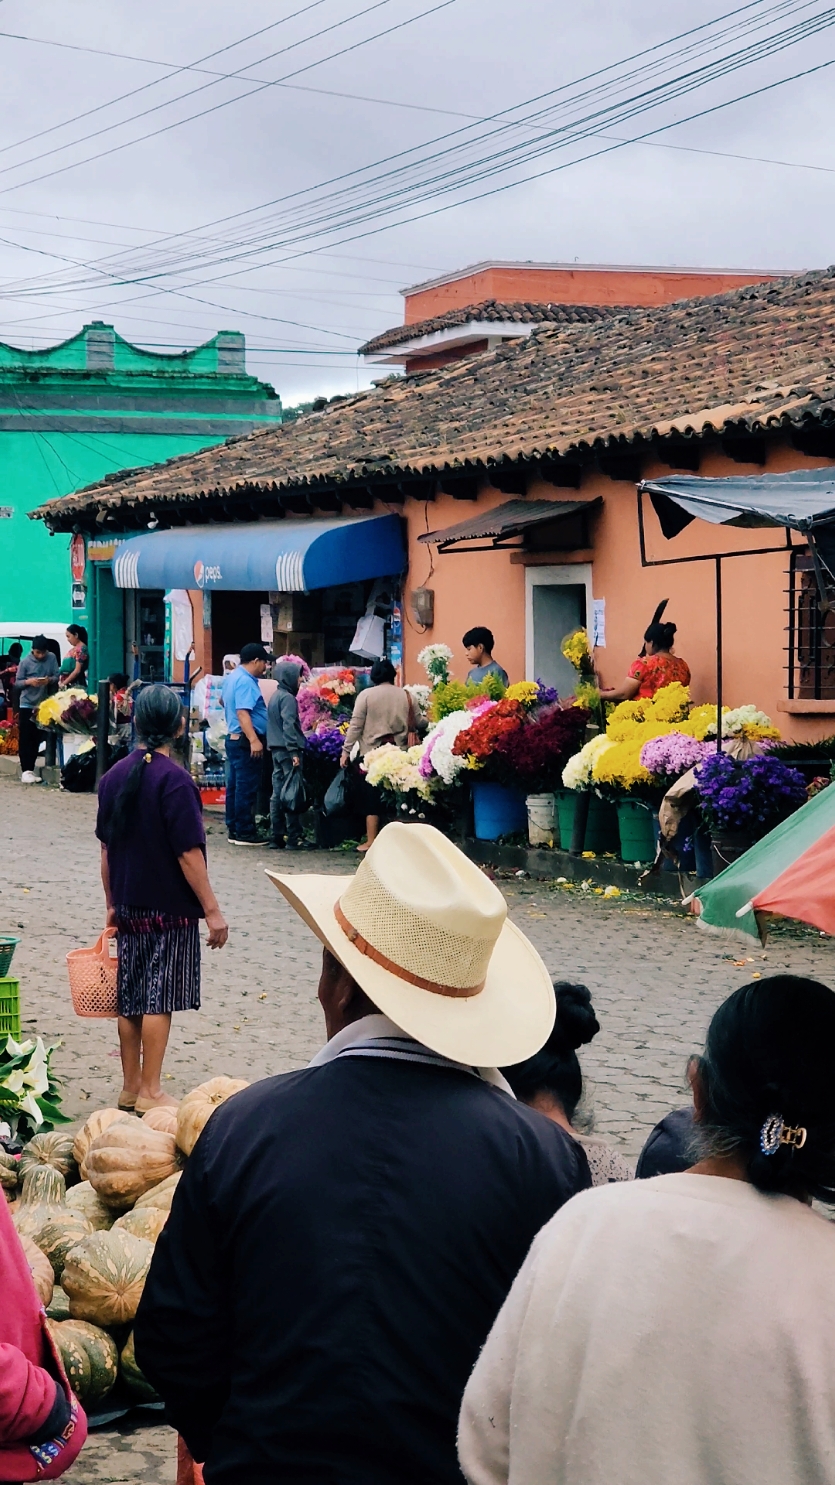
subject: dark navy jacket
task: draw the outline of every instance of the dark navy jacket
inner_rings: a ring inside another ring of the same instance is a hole
[[[206,1485],[462,1485],[454,1446],[460,1398],[481,1346],[536,1233],[564,1202],[591,1182],[582,1148],[555,1124],[463,1071],[356,1056],[260,1082],[231,1099],[213,1114],[190,1157],[152,1263],[135,1328],[137,1362],[167,1402],[167,1415],[205,1469]]]

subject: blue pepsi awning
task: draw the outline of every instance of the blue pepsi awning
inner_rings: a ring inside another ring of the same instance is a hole
[[[148,533],[126,540],[117,550],[113,562],[113,579],[118,588],[304,592],[369,579],[399,575],[407,563],[400,517],[395,514],[365,518],[347,518],[264,521],[244,524],[195,526]]]

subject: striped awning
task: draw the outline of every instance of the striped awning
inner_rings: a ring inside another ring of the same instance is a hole
[[[113,580],[118,588],[304,592],[373,578],[397,576],[407,564],[400,516],[393,514],[365,518],[293,519],[236,524],[194,526],[146,533],[126,541],[118,548],[113,561]]]

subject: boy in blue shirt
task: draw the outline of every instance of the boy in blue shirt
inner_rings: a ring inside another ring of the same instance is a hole
[[[227,772],[225,818],[230,843],[241,845],[258,844],[255,822],[255,809],[262,769],[267,725],[267,710],[258,682],[268,668],[270,657],[263,644],[253,642],[243,646],[240,653],[240,664],[225,677],[221,692],[227,729],[226,744]]]

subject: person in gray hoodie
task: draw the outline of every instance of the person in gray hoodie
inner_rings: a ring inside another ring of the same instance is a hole
[[[273,761],[272,792],[270,807],[270,849],[282,849],[285,845],[292,850],[300,848],[304,845],[300,815],[285,811],[280,801],[282,787],[294,768],[301,768],[305,746],[305,738],[300,725],[297,695],[299,689],[301,670],[297,664],[287,663],[276,666],[275,675],[278,685],[268,704],[267,745],[270,749]]]

